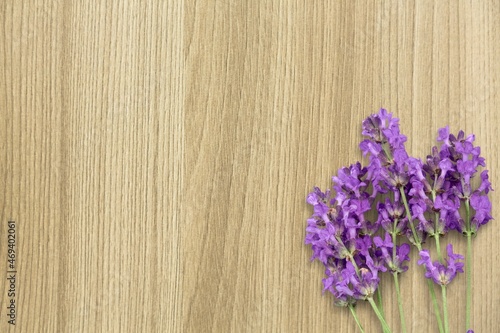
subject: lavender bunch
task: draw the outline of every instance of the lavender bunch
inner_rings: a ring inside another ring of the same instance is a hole
[[[397,238],[404,237],[418,249],[420,256],[418,263],[424,267],[440,333],[449,332],[446,296],[446,287],[464,267],[462,255],[453,253],[452,243],[447,245],[448,259],[444,259],[441,253],[440,238],[450,231],[456,230],[467,236],[468,246],[466,265],[467,285],[466,328],[470,328],[470,284],[471,238],[481,226],[491,220],[491,204],[487,196],[491,188],[486,169],[480,174],[481,182],[473,191],[471,181],[480,166],[485,167],[485,161],[480,155],[480,148],[473,146],[474,135],[466,137],[461,130],[457,137],[450,134],[448,126],[439,130],[438,141],[442,143],[440,149],[434,147],[424,163],[419,159],[409,156],[404,145],[408,138],[400,133],[399,120],[382,108],[379,113],[370,116],[362,122],[362,134],[367,138],[359,144],[363,155],[369,157],[369,165],[363,168],[359,162],[348,167],[340,169],[337,176],[333,177],[335,196],[328,190],[324,193],[317,188],[308,195],[307,202],[314,207],[314,213],[308,220],[306,244],[311,244],[314,259],[321,261],[325,267],[324,291],[329,290],[335,297],[335,304],[349,307],[359,327],[363,331],[354,308],[357,300],[368,300],[381,321],[384,332],[390,332],[384,317],[380,297],[378,307],[372,299],[376,291],[380,294],[378,274],[386,271],[393,275],[398,301],[402,332],[406,332],[406,328],[400,293],[398,275],[408,269],[403,263],[409,260],[410,245]],[[430,252],[421,246],[427,237],[435,238],[438,260],[432,262]],[[433,283],[441,286],[443,301],[444,325],[441,318]],[[374,221],[366,220],[365,213],[376,208],[379,217]],[[466,216],[464,220],[460,215],[459,207],[465,205]],[[471,206],[475,214],[471,217]]]

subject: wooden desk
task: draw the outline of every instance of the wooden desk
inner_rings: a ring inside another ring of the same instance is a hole
[[[500,4],[494,1],[255,1],[4,1],[0,6],[0,224],[0,258],[7,258],[7,220],[17,220],[17,332],[358,332],[348,312],[333,307],[331,296],[321,296],[323,271],[318,263],[309,264],[310,249],[302,244],[309,210],[304,198],[313,186],[329,187],[331,176],[343,165],[359,160],[360,121],[383,106],[400,118],[402,131],[409,136],[408,151],[424,158],[434,142],[437,129],[445,125],[475,133],[489,167],[493,186],[500,189],[498,144],[500,121]],[[500,328],[499,191],[491,193],[495,221],[483,228],[474,241],[474,300],[473,322],[476,333],[493,333]],[[414,252],[409,272],[402,276],[402,290],[410,332],[437,332],[429,298]],[[465,332],[465,275],[450,286],[451,332]],[[385,307],[390,325],[398,332],[399,322],[395,297],[388,276],[382,280]],[[15,331],[7,322],[8,282],[1,284],[0,332]],[[367,332],[382,331],[369,306],[360,305],[358,311]],[[456,250],[465,253],[464,238],[451,234]],[[0,266],[3,275],[7,269],[6,259]]]

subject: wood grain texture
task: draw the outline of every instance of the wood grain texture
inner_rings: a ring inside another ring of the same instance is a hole
[[[7,283],[0,284],[0,332],[358,332],[349,313],[333,306],[331,296],[321,296],[321,265],[309,263],[310,249],[303,244],[306,217],[311,213],[304,198],[313,186],[330,187],[330,177],[342,166],[359,160],[360,121],[383,106],[400,118],[402,131],[410,137],[406,148],[415,155],[424,157],[432,146],[437,129],[449,123],[453,131],[474,132],[486,158],[494,188],[500,183],[496,137],[500,123],[500,4],[496,1],[169,1],[2,1],[0,11],[0,195],[0,258],[6,258],[7,219],[18,221],[18,315],[16,328],[6,324]],[[474,293],[473,324],[476,332],[495,332],[500,325],[499,229],[495,220],[474,239]],[[409,332],[436,332],[426,285],[413,254],[409,272],[401,278]],[[465,276],[461,276],[449,289],[451,332],[462,332],[465,324]],[[382,279],[384,305],[394,332],[400,332],[395,295],[387,278]],[[363,304],[357,309],[367,332],[381,331],[371,310]],[[464,238],[451,234],[456,250],[465,253]],[[497,192],[491,192],[494,218],[499,216]],[[0,264],[0,274],[5,274],[7,264]]]

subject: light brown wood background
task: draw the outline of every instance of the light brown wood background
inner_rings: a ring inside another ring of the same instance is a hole
[[[384,106],[401,118],[401,130],[409,136],[408,151],[423,158],[433,144],[437,129],[449,123],[454,132],[461,128],[475,133],[489,167],[494,188],[500,188],[498,141],[500,120],[500,3],[496,1],[53,1],[4,1],[0,5],[0,258],[6,258],[6,220],[15,219],[18,224],[18,332],[358,332],[349,313],[333,306],[331,296],[321,296],[322,267],[309,263],[310,249],[303,244],[305,220],[311,212],[304,199],[314,184],[325,188],[338,168],[362,158],[357,149],[362,119]],[[498,332],[500,325],[498,191],[491,194],[496,220],[481,230],[474,242],[474,300],[473,322],[476,333]],[[402,290],[410,332],[436,332],[425,282],[413,256],[409,272],[402,276]],[[465,276],[460,276],[450,287],[451,332],[465,332]],[[390,325],[399,333],[396,299],[387,278],[382,285]],[[382,331],[368,306],[361,304],[358,311],[367,332]],[[6,281],[0,285],[0,332],[15,331],[6,324]],[[464,253],[464,239],[452,234],[456,249]],[[0,278],[4,279],[6,260],[0,260]]]

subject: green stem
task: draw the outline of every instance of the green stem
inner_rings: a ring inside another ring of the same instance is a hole
[[[415,242],[416,247],[420,252],[422,249],[421,242],[415,229],[408,204],[404,191],[402,187],[400,187],[400,193],[405,207],[407,218],[408,216],[408,222],[412,231]],[[427,279],[427,283],[430,291],[434,309],[435,315],[438,323],[439,333],[443,333],[443,326],[439,309],[433,283],[431,280]]]
[[[380,312],[376,304],[371,297],[367,298],[367,299],[372,307],[379,320],[380,321],[383,328],[387,333],[391,333],[391,332],[390,328]]]
[[[354,254],[350,253],[350,256],[345,259],[349,260],[352,263],[358,277],[359,279],[360,277],[359,269],[353,257],[353,255]],[[341,244],[341,246],[347,249],[347,248],[343,242],[340,238],[336,237],[337,241]]]
[[[355,269],[356,273],[359,279],[360,276],[359,269],[354,259],[354,258],[351,257],[349,260],[353,265],[353,266]]]
[[[466,215],[466,229],[467,231],[471,231],[470,220],[470,210],[469,199],[468,197],[465,201]]]
[[[380,283],[379,286],[377,288],[377,293],[378,303],[380,310],[381,314],[385,320],[385,315],[383,305],[381,292]],[[385,328],[384,331],[383,329],[384,333],[386,332]]]
[[[358,327],[362,333],[364,333],[365,332],[362,326],[359,321],[359,319],[357,315],[356,311],[353,305],[352,304],[348,304],[350,305],[348,306],[354,318],[356,323],[357,323]]]
[[[471,319],[472,290],[471,283],[472,278],[471,274],[472,270],[472,242],[470,231],[467,235],[467,243],[466,264],[466,268],[465,266],[466,272],[466,324],[467,330],[470,329]]]
[[[439,234],[436,233],[434,236],[436,245],[437,252],[438,254],[438,258],[441,263],[443,263],[443,259],[441,251],[440,243],[440,239]]]
[[[401,324],[401,328],[403,333],[406,333],[406,326],[404,314],[403,309],[402,301],[401,297],[399,283],[398,278],[398,274],[399,273],[395,272],[393,274],[396,290],[398,303],[400,318]]]
[[[471,317],[471,313],[472,293],[471,286],[472,256],[472,252],[471,235],[469,232],[467,235],[467,241],[466,268],[466,324],[467,330],[470,329]]]
[[[423,250],[422,249],[420,240],[413,224],[413,219],[412,219],[409,207],[404,190],[402,187],[399,188],[401,196],[403,200],[404,205],[408,219],[408,222],[412,231],[413,236],[415,241],[415,243],[419,251]]]
[[[392,276],[393,274],[396,289],[398,305],[401,325],[401,330],[402,328],[403,333],[406,333],[406,326],[401,297],[399,284],[398,277],[398,273],[393,271]],[[398,219],[395,219],[393,227],[393,232],[391,233],[393,245],[393,249],[392,253],[393,257],[393,261],[395,261],[396,257],[396,246],[397,242],[396,235],[396,230]]]
[[[438,324],[438,328],[440,333],[444,333],[443,326],[440,313],[439,308],[437,301],[437,297],[436,296],[433,282],[429,279],[426,279],[430,291],[434,309],[435,314]]]
[[[382,144],[382,147],[385,154],[387,158],[389,163],[392,163],[393,162],[392,155],[390,151],[390,148],[387,147],[387,143],[386,142]]]
[[[447,302],[446,289],[446,285],[441,285],[442,295],[443,308],[444,316],[444,323],[445,333],[449,333],[448,314]]]
[[[434,235],[438,257],[438,258],[441,263],[443,263],[443,259],[441,251],[440,242],[440,235],[438,231],[439,223],[439,213],[436,212],[434,213],[435,219]],[[434,187],[431,193],[432,197],[433,203],[435,203],[436,197],[436,193]],[[433,187],[437,186],[436,185],[437,179],[437,175],[435,175],[434,178],[434,183]]]
[[[470,329],[471,318],[471,307],[472,299],[471,280],[472,250],[471,237],[470,214],[469,199],[466,199],[465,203],[466,211],[466,224],[467,248],[465,268],[466,272],[466,330]]]

